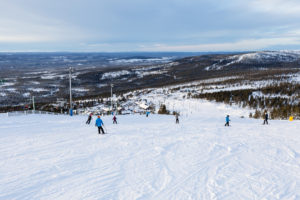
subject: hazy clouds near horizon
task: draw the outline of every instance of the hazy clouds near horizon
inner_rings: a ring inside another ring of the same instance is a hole
[[[300,2],[295,0],[226,0],[222,1],[212,0],[93,0],[54,0],[50,1],[42,0],[14,0],[8,1],[0,0],[0,51],[231,51],[273,49],[300,49]]]

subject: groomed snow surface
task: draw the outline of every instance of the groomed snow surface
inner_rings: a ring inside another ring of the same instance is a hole
[[[32,115],[8,117],[0,114],[0,199],[6,200],[17,199],[24,200],[47,199],[51,200],[63,199],[67,200],[86,199],[121,199],[125,200],[138,199],[168,200],[181,199],[226,199],[230,200],[261,199],[300,199],[300,150],[299,121],[270,121],[270,125],[262,125],[262,120],[239,118],[244,111],[230,108],[220,104],[199,101],[199,109],[191,111],[180,117],[180,124],[176,126],[174,116],[160,115],[151,115],[147,118],[143,115],[136,115],[118,116],[119,125],[112,125],[111,115],[103,118],[108,134],[99,136],[94,125],[95,116],[90,126],[85,124],[87,116],[73,116]],[[231,127],[224,127],[226,113],[231,115]]]

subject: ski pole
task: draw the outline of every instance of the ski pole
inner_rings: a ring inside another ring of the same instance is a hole
[[[106,128],[103,124],[104,130],[105,128],[105,133],[108,133]]]

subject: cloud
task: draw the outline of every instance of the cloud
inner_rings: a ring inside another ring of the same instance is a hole
[[[249,4],[252,8],[253,9],[258,11],[267,13],[271,14],[288,15],[297,15],[299,18],[300,8],[300,4],[299,0],[253,0],[249,1]]]
[[[53,50],[62,51],[135,51],[141,50],[194,51],[220,51],[243,50],[252,50],[277,46],[288,47],[293,41],[297,46],[300,23],[300,2],[293,0],[228,0],[224,1],[214,0],[166,0],[162,1],[156,0],[107,0],[54,0],[50,1],[30,0],[1,1],[0,12],[0,52],[9,49],[26,49],[26,44],[30,50],[38,48],[44,51]]]
[[[0,35],[0,43],[25,43],[36,42],[49,41],[49,38],[44,37],[39,35],[27,35],[29,36],[23,35]]]
[[[34,12],[30,12],[23,7],[13,4],[9,2],[6,2],[1,5],[0,10],[0,43],[20,43],[53,42],[70,41],[74,40],[81,39],[88,36],[88,34],[71,24],[68,24],[62,20],[59,20],[52,17],[40,15]]]
[[[143,51],[180,51],[184,52],[189,51],[200,52],[205,51],[203,52],[212,51],[247,51],[262,50],[267,49],[273,46],[295,45],[299,45],[300,48],[300,38],[298,37],[293,37],[291,38],[271,38],[253,39],[241,40],[236,42],[214,43],[205,44],[183,45],[173,45],[159,44],[155,44],[151,46],[142,46],[140,50]]]

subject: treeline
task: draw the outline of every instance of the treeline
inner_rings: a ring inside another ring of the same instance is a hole
[[[256,110],[253,114],[251,113],[249,117],[259,118],[263,117],[265,111],[269,112],[272,119],[286,119],[290,116],[294,116],[296,118],[300,119],[300,84],[288,83],[279,83],[281,84],[269,85],[266,87],[259,89],[252,89],[229,91],[223,91],[211,93],[203,93],[191,96],[194,98],[200,98],[223,103],[230,104],[234,103],[242,107],[249,107]]]
[[[284,83],[281,83],[273,85],[269,85],[261,89],[261,92],[265,94],[278,94],[291,96],[295,94],[300,94],[300,84],[295,84],[286,82],[282,82]]]

